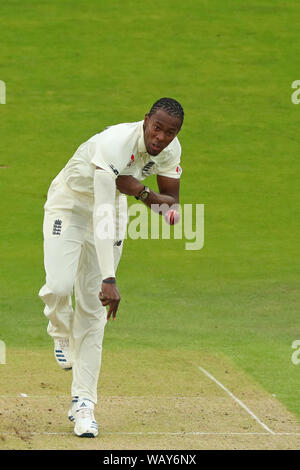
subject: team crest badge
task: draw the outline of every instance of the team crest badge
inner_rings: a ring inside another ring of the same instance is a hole
[[[127,167],[130,167],[135,161],[135,157],[133,153],[130,158],[130,160],[128,164],[127,163]]]
[[[178,165],[176,169],[176,171],[180,177],[181,173],[182,175],[182,169],[180,165]]]
[[[59,219],[55,220],[55,221],[53,225],[53,229],[52,234],[55,235],[59,235],[61,234],[62,224],[62,220]]]

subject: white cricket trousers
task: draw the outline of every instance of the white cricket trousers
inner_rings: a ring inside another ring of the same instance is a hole
[[[72,371],[73,375],[71,390],[71,396],[79,396],[90,399],[93,403],[97,403],[97,387],[101,364],[102,346],[104,331],[107,320],[107,310],[102,305],[98,297],[102,281],[94,242],[93,225],[93,209],[94,201],[93,197],[71,190],[64,181],[61,172],[53,181],[49,189],[45,209],[43,229],[44,241],[44,263],[46,275],[46,283],[40,290],[39,295],[45,305],[44,313],[48,320],[47,332],[52,337],[69,337],[74,353],[74,359]],[[114,245],[114,257],[116,271],[121,255],[125,236],[127,220],[127,197],[117,191],[116,204],[116,239]],[[72,295],[74,291],[75,308],[72,307]]]

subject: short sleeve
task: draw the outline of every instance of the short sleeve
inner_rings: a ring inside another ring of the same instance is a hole
[[[171,167],[159,170],[158,173],[159,176],[163,176],[178,179],[180,179],[182,172],[182,168],[179,164],[179,163]]]
[[[132,141],[128,137],[124,131],[124,129],[115,129],[120,126],[113,126],[98,134],[93,140],[94,143],[91,158],[91,163],[106,170],[115,178],[117,177],[126,166],[128,162],[128,155],[130,152],[132,145]]]
[[[166,160],[162,161],[158,169],[157,173],[159,176],[163,176],[178,179],[180,178],[182,173],[182,169],[180,165],[181,155],[181,146],[177,138],[173,142],[169,149]]]

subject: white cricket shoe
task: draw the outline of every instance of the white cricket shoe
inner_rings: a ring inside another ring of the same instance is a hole
[[[77,436],[81,437],[85,437],[92,438],[98,436],[98,426],[94,416],[94,404],[89,400],[84,398],[74,397],[72,401],[72,405],[69,411],[68,416],[71,422],[75,422],[74,432]]]
[[[70,346],[70,342],[69,338],[63,338],[58,337],[54,338],[54,354],[56,361],[61,368],[65,370],[68,370],[72,369],[73,361],[73,352]]]

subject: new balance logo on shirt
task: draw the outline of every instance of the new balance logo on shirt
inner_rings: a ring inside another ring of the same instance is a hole
[[[151,174],[151,170],[152,166],[156,163],[154,161],[149,161],[143,168],[142,170],[142,174],[145,176],[149,176]]]
[[[115,175],[118,175],[119,173],[119,171],[111,164],[108,166],[111,168]]]

